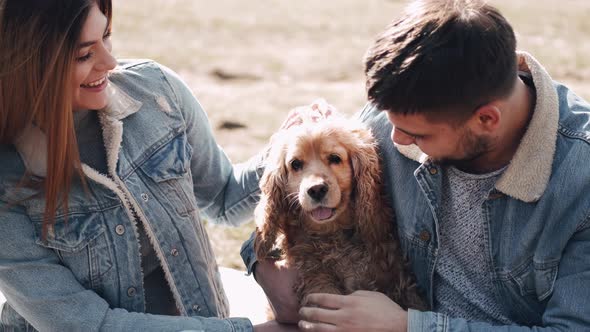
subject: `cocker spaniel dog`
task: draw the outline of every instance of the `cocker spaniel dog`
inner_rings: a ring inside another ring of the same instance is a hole
[[[255,251],[259,259],[271,258],[277,252],[299,271],[299,278],[296,282],[295,291],[300,303],[304,304],[305,295],[318,292],[340,294],[349,294],[357,290],[381,291],[404,308],[425,308],[424,302],[417,293],[414,280],[409,273],[398,242],[394,216],[384,196],[380,178],[379,158],[374,139],[370,131],[360,123],[340,116],[332,116],[327,119],[300,119],[299,124],[282,131],[273,136],[265,170],[261,180],[262,197],[255,213],[257,226],[255,242]]]

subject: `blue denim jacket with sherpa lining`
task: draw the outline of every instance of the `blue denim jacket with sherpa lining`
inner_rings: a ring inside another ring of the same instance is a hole
[[[519,70],[530,73],[536,90],[536,104],[530,123],[513,158],[483,204],[485,237],[493,273],[489,277],[493,285],[494,295],[516,326],[495,326],[482,322],[468,321],[433,312],[409,311],[407,331],[590,331],[590,106],[566,87],[553,81],[542,66],[530,54],[519,52]],[[419,284],[432,304],[434,270],[437,263],[439,207],[442,181],[442,170],[415,146],[395,146],[391,140],[391,127],[385,114],[368,105],[360,114],[362,120],[369,123],[378,140],[383,159],[385,183],[397,216],[398,231],[404,252],[408,255]]]
[[[225,319],[228,314],[228,306],[213,252],[199,213],[203,212],[213,221],[234,225],[251,218],[259,193],[260,161],[256,159],[235,168],[215,142],[205,113],[186,85],[171,71],[150,61],[121,62],[110,76],[110,105],[99,113],[107,157],[108,175],[82,165],[89,189],[86,193],[79,181],[74,181],[70,194],[67,214],[59,211],[55,226],[49,230],[47,239],[42,238],[44,194],[32,188],[18,185],[24,173],[29,172],[34,183],[46,175],[46,137],[37,127],[30,127],[15,144],[0,146],[0,290],[7,300],[1,312],[0,330],[87,331],[167,331],[190,330],[217,331],[252,331],[250,320],[238,318]],[[143,279],[136,221],[141,222],[161,263],[181,317],[162,316],[145,314]]]

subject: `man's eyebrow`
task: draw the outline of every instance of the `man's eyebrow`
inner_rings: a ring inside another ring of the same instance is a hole
[[[78,46],[79,49],[91,46],[97,43],[97,40],[93,40],[95,41],[89,41],[80,43]],[[103,37],[108,31],[110,26],[110,22],[107,22],[107,24],[103,33]]]
[[[408,131],[403,129],[396,126],[395,125],[395,130],[398,130],[405,134],[409,136],[419,137],[424,136],[424,135],[412,133]]]

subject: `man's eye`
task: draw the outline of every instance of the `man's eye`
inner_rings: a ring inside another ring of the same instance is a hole
[[[290,164],[292,169],[295,171],[301,170],[303,167],[303,161],[302,161],[298,159],[293,159]]]
[[[339,155],[335,154],[331,154],[330,156],[329,154],[328,160],[330,164],[340,164],[342,161],[341,157]]]

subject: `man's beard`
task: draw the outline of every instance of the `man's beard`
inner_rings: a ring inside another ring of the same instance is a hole
[[[464,134],[459,141],[460,148],[464,152],[464,156],[457,158],[449,157],[433,158],[432,161],[442,166],[454,166],[460,169],[469,169],[469,165],[475,160],[479,158],[490,150],[491,145],[491,140],[489,137],[481,136],[476,136],[471,130],[467,129]]]

